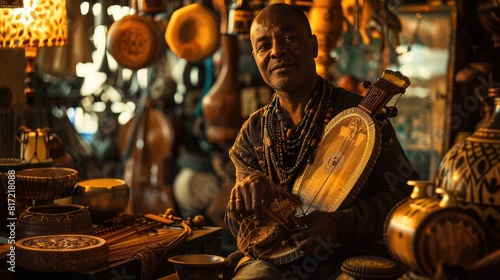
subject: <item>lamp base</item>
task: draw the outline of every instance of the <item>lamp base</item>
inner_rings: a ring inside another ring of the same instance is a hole
[[[33,76],[35,71],[34,66],[34,61],[36,58],[37,52],[37,48],[35,47],[26,47],[25,50],[25,56],[27,63],[25,71],[26,77],[25,81],[26,87],[24,90],[24,95],[25,95],[27,99],[27,103],[31,105],[33,104],[33,98],[35,93],[35,89],[33,87]]]

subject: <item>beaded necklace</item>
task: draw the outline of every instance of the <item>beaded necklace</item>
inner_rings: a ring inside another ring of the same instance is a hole
[[[265,142],[264,151],[268,164],[265,166],[274,166],[280,183],[287,185],[292,181],[305,164],[313,161],[317,145],[324,131],[324,127],[331,119],[333,115],[333,107],[334,99],[331,94],[330,90],[335,88],[328,85],[326,80],[318,76],[318,82],[316,88],[306,106],[304,117],[298,124],[294,126],[290,118],[280,106],[279,97],[275,94],[267,107],[265,112],[262,117],[262,129],[261,134]],[[322,125],[318,124],[322,121]],[[269,169],[267,173],[270,174]]]

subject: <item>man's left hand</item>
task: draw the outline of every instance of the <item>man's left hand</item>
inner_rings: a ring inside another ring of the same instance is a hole
[[[315,211],[302,217],[296,218],[296,223],[299,225],[303,225],[293,230],[290,237],[296,244],[301,253],[306,256],[311,256],[317,253],[323,253],[331,250],[331,246],[336,242],[337,236],[337,225],[331,213],[325,212]]]

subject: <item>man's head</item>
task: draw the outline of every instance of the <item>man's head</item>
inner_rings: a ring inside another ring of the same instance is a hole
[[[316,36],[312,34],[310,25],[307,17],[301,9],[296,6],[280,3],[269,5],[260,11],[253,21],[250,31],[250,36],[252,47],[252,53],[261,74],[265,82],[277,91],[291,92],[309,88],[311,83],[315,83],[317,75],[314,58],[316,58],[318,53],[318,45]]]

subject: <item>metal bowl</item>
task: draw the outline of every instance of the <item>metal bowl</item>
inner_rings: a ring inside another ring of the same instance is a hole
[[[97,178],[77,182],[72,197],[72,203],[88,207],[94,224],[98,224],[103,221],[114,217],[124,212],[128,205],[130,197],[130,188],[124,180],[115,178]]]
[[[109,258],[109,247],[104,239],[88,235],[67,234],[63,235],[49,235],[32,237],[21,239],[16,242],[16,264],[20,267],[28,271],[45,272],[58,272],[93,269],[106,263]]]

